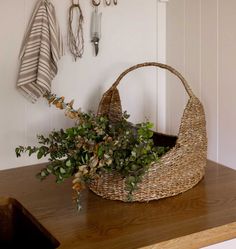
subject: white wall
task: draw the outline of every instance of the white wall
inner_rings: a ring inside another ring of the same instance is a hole
[[[204,105],[207,121],[208,143],[208,158],[233,168],[236,169],[236,155],[235,151],[236,145],[236,114],[235,110],[236,106],[236,100],[235,96],[236,88],[236,31],[235,27],[236,19],[236,0],[169,0],[167,7],[167,63],[172,65],[178,69],[186,78],[195,93],[202,101]],[[171,133],[177,134],[182,114],[187,98],[183,88],[175,78],[168,76],[167,81],[167,131]],[[206,249],[231,248],[236,248],[236,240],[231,240],[226,242],[206,247]]]
[[[75,105],[85,110],[91,109],[96,110],[101,95],[122,71],[133,64],[145,61],[155,61],[157,57],[157,0],[146,1],[142,0],[119,1],[118,7],[108,7],[102,6],[103,17],[102,38],[99,57],[94,57],[89,35],[90,16],[92,12],[91,1],[80,1],[84,12],[85,22],[84,30],[85,34],[85,48],[84,57],[79,61],[75,63],[70,55],[64,56],[60,62],[59,73],[53,83],[53,91],[60,95],[64,95],[67,100],[75,99]],[[3,169],[38,163],[37,159],[26,157],[16,159],[14,152],[15,147],[19,145],[32,145],[36,143],[36,134],[47,134],[50,130],[72,125],[59,110],[49,108],[46,102],[42,100],[33,105],[23,98],[15,88],[18,68],[18,55],[25,30],[34,5],[37,0],[0,0],[0,77],[1,81],[0,98],[0,169]],[[120,88],[124,109],[131,113],[133,121],[142,121],[146,117],[155,123],[156,119],[156,71],[152,69],[144,69],[131,74],[122,83]],[[72,1],[53,0],[62,32],[66,41],[66,29],[68,4]]]
[[[207,120],[208,142],[208,158],[212,160],[236,169],[236,155],[235,151],[236,145],[236,114],[235,110],[236,106],[236,100],[235,96],[236,88],[236,31],[234,23],[236,23],[236,0],[170,0],[167,6],[167,62],[181,71],[184,75],[194,91],[204,104]],[[172,133],[177,132],[186,99],[186,95],[183,92],[183,87],[169,76],[167,86],[167,130]]]
[[[236,169],[236,157],[234,150],[236,144],[235,131],[236,116],[234,109],[236,102],[234,95],[236,74],[234,68],[236,57],[236,32],[232,23],[236,22],[234,12],[236,2],[232,0],[170,0],[167,4],[167,39],[165,44],[165,9],[164,4],[156,0],[151,0],[147,2],[143,0],[130,0],[120,1],[117,7],[108,7],[102,6],[103,18],[103,25],[102,38],[99,57],[94,57],[89,35],[90,16],[92,9],[89,1],[81,1],[85,19],[85,51],[83,59],[75,63],[70,55],[64,56],[60,62],[60,70],[53,83],[53,91],[59,95],[63,95],[68,99],[76,99],[75,105],[86,110],[90,109],[96,110],[101,95],[122,71],[133,64],[145,61],[153,61],[158,60],[165,63],[165,46],[167,54],[167,63],[177,68],[185,76],[195,92],[201,99],[204,104],[206,113],[209,144],[208,149],[208,158]],[[1,80],[0,101],[1,105],[0,114],[1,119],[0,128],[0,169],[29,165],[38,162],[35,158],[24,157],[19,159],[15,159],[14,148],[20,144],[25,145],[36,143],[36,134],[47,133],[53,129],[73,125],[70,121],[64,117],[63,113],[52,108],[48,108],[47,104],[43,99],[34,105],[28,102],[18,92],[15,87],[18,68],[18,55],[23,36],[33,7],[37,0],[0,0],[0,70]],[[124,109],[130,111],[132,121],[139,122],[146,117],[158,125],[161,129],[173,134],[177,133],[184,106],[187,98],[181,83],[168,73],[166,90],[163,86],[165,79],[164,73],[157,78],[156,70],[150,68],[130,74],[122,83],[120,88]],[[52,0],[55,6],[62,31],[66,41],[66,18],[69,1],[60,1]],[[165,107],[165,89],[167,94],[167,104]],[[163,96],[160,90],[164,90]]]

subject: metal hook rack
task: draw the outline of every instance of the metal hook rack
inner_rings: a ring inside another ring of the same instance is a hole
[[[101,21],[102,13],[100,13],[98,12],[98,8],[100,5],[102,1],[102,0],[92,0],[92,4],[94,8],[94,10],[92,14],[91,31],[91,42],[92,42],[94,46],[95,56],[97,56],[99,51],[99,44],[101,37]],[[110,6],[112,3],[112,1],[115,6],[118,4],[118,0],[103,0],[105,4],[106,6]]]
[[[119,4],[118,3],[118,0],[104,0],[106,6],[110,6],[113,1],[114,6],[115,5]],[[97,7],[101,4],[101,0],[92,0],[92,2],[93,6]]]

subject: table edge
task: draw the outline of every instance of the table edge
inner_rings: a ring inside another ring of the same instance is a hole
[[[195,233],[180,237],[166,241],[161,242],[156,244],[144,247],[138,248],[141,249],[180,249],[178,248],[187,249],[197,249],[208,246],[228,240],[236,238],[236,222],[233,222],[228,224],[216,227]]]

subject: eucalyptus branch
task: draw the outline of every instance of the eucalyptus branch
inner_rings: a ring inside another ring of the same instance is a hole
[[[65,110],[65,115],[72,119],[79,119],[81,115],[81,109],[76,110],[73,108],[74,100],[71,100],[71,101],[67,103],[65,101],[65,96],[59,97],[55,94],[48,92],[47,91],[44,95],[49,104],[49,105],[53,105],[57,108],[61,110]]]
[[[52,131],[48,136],[38,135],[38,140],[39,146],[20,146],[15,149],[17,157],[27,152],[29,156],[36,154],[38,159],[47,156],[49,160],[49,164],[36,175],[42,180],[53,174],[56,178],[56,182],[60,183],[73,176],[73,188],[78,194],[84,188],[87,182],[102,171],[110,171],[118,172],[125,180],[128,200],[132,200],[132,195],[145,173],[149,168],[151,163],[155,161],[169,149],[162,147],[155,147],[152,139],[153,133],[151,129],[153,125],[149,122],[142,123],[134,127],[127,120],[129,116],[126,112],[123,115],[123,119],[115,123],[111,123],[107,117],[97,116],[92,113],[87,113],[73,109],[73,101],[66,103],[63,97],[58,97],[54,94],[49,93],[44,96],[50,104],[54,105],[58,108],[65,111],[66,115],[73,119],[79,120],[75,126],[67,129],[62,129],[58,131]]]

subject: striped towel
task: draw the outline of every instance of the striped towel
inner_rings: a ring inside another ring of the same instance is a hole
[[[57,63],[63,53],[63,46],[58,24],[56,19],[54,6],[50,2],[49,0],[39,0],[37,3],[29,24],[22,46],[20,54],[20,68],[17,82],[17,86],[33,103],[46,92],[51,90],[51,83],[58,70]]]

